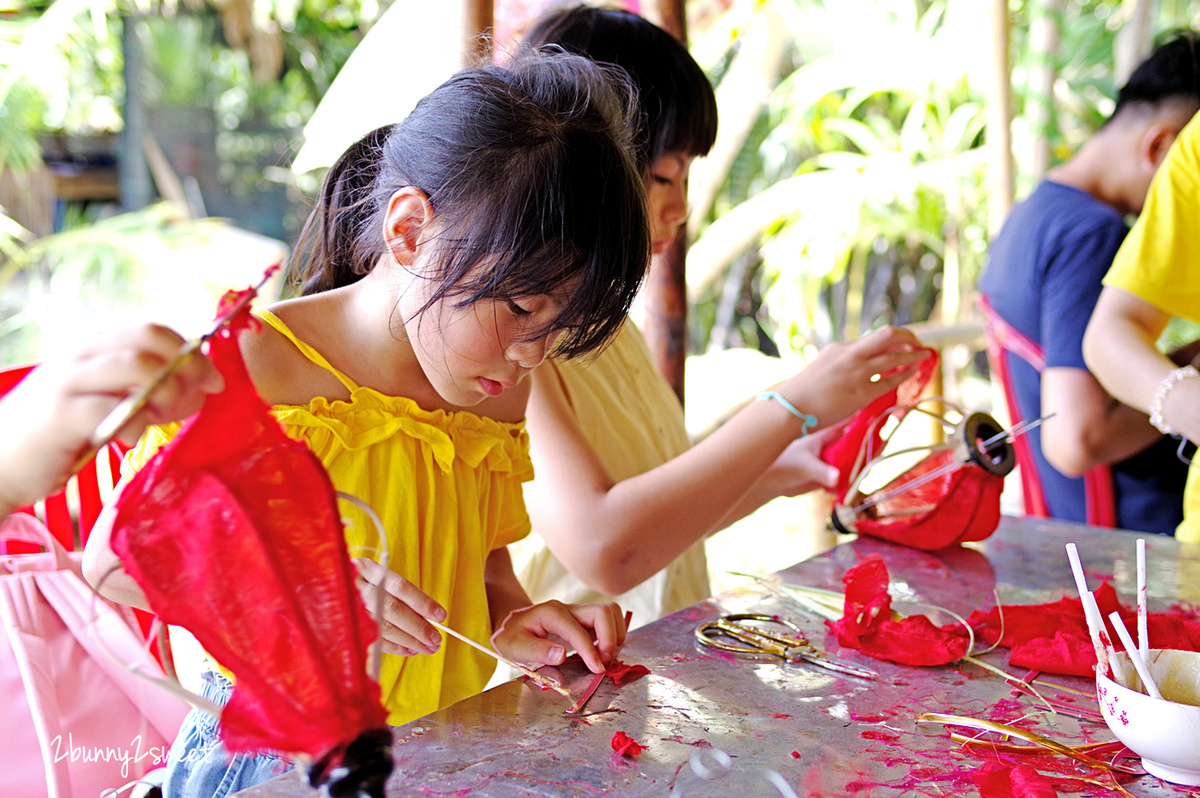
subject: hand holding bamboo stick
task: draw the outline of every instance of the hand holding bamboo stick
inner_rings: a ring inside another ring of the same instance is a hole
[[[543,687],[554,690],[569,699],[574,700],[573,696],[567,688],[530,668],[507,658],[495,651],[463,635],[452,629],[429,618],[423,619],[445,634],[449,635],[478,650],[519,671]]]

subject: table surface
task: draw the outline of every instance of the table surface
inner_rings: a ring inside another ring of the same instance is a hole
[[[652,674],[619,687],[606,679],[579,718],[563,716],[564,699],[520,681],[510,682],[393,730],[395,767],[387,795],[572,796],[840,796],[979,796],[974,777],[989,758],[951,743],[943,726],[915,723],[920,712],[942,712],[1023,725],[1068,745],[1114,739],[1105,725],[1043,711],[1032,699],[1017,697],[999,676],[969,662],[934,668],[905,667],[841,650],[820,621],[760,583],[691,606],[631,633],[620,659],[647,666]],[[1043,520],[1005,518],[991,539],[931,554],[865,538],[851,541],[777,573],[769,581],[841,591],[841,575],[864,555],[880,553],[888,566],[894,600],[942,607],[961,616],[1002,603],[1033,604],[1076,595],[1063,545],[1076,541],[1092,588],[1109,578],[1128,607],[1135,592],[1135,534]],[[762,612],[794,618],[818,644],[879,672],[879,680],[863,680],[804,665],[747,661],[700,648],[693,639],[695,626],[729,612]],[[1174,539],[1147,536],[1149,609],[1161,611],[1200,588],[1200,554],[1183,550]],[[294,772],[240,794],[264,798],[313,794]],[[1193,795],[1192,791],[1144,775],[1124,785],[1134,796]],[[1112,779],[1049,754],[1031,761],[1044,772],[1083,774],[1110,784]],[[648,749],[634,759],[613,754],[609,740],[620,730]],[[1020,677],[1025,672],[1007,666],[1006,648],[981,658]],[[1091,693],[1090,681],[1055,676],[1053,683]],[[587,680],[582,667],[565,671],[573,687]],[[1083,785],[1077,795],[1114,795],[1111,790]],[[1094,698],[1078,694],[1072,699],[1094,708]]]

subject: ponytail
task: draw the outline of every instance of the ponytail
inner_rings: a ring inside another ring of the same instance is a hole
[[[363,229],[376,215],[372,199],[372,188],[380,172],[383,147],[394,126],[387,125],[368,133],[345,152],[330,169],[323,180],[318,202],[300,232],[292,259],[290,281],[300,295],[315,294],[354,283],[370,271],[377,256],[375,251],[364,251],[359,242]]]

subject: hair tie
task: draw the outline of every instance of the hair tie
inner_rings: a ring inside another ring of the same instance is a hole
[[[774,400],[778,402],[789,412],[803,422],[801,435],[805,436],[809,433],[809,429],[816,426],[819,420],[815,416],[803,413],[790,403],[786,398],[776,391],[766,391],[757,395],[756,399],[761,400]]]

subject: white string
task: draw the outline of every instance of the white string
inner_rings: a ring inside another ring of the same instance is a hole
[[[379,555],[379,563],[387,569],[390,559],[386,535],[383,523],[375,511],[367,503],[355,496],[338,490],[335,495],[340,499],[347,501],[361,509],[367,516],[374,526],[381,545],[379,549],[370,549]],[[370,658],[368,665],[368,672],[373,679],[378,681],[381,669],[383,635],[380,629],[372,646]],[[385,597],[383,590],[377,590],[376,603],[374,610],[374,618],[378,626],[381,622]]]

